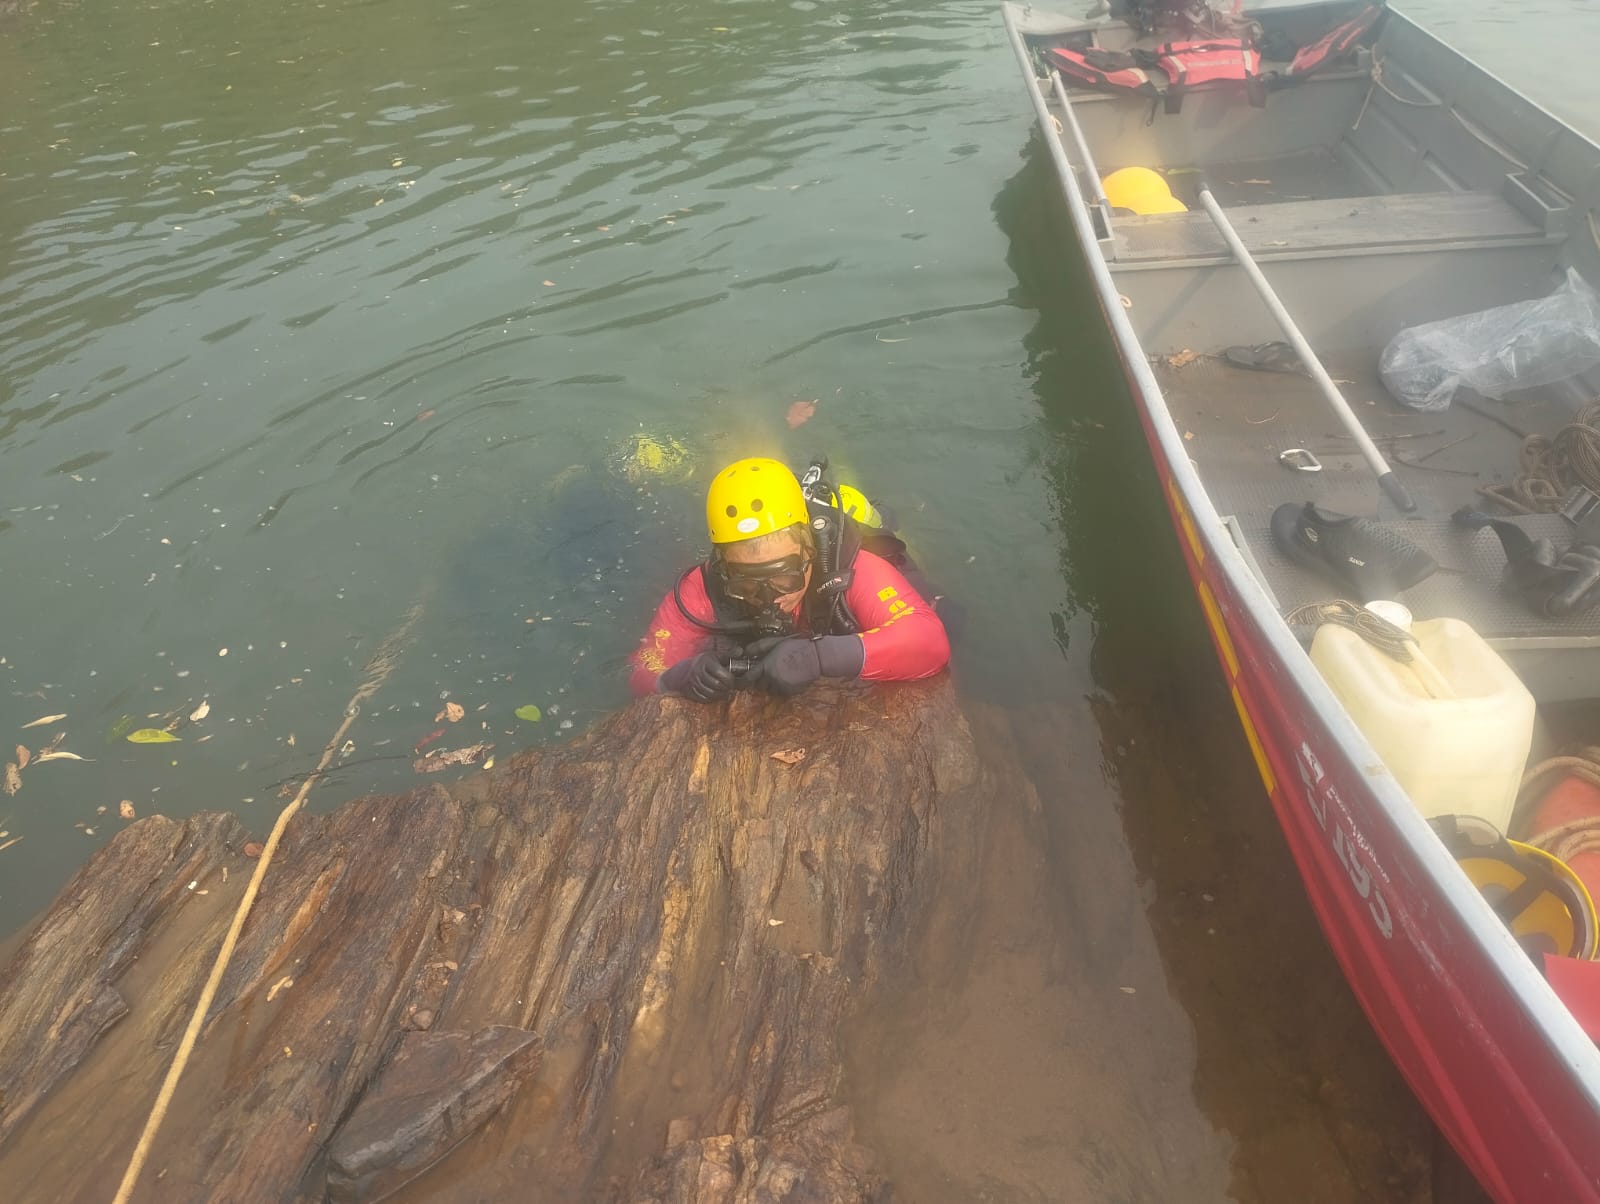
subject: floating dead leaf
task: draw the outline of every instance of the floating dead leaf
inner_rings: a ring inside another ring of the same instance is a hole
[[[800,747],[792,749],[776,751],[770,754],[771,758],[787,765],[794,765],[806,758],[807,752],[806,748]]]
[[[67,714],[61,713],[42,717],[24,725],[23,730],[29,729],[42,726],[56,722],[67,718]]]
[[[189,716],[190,722],[198,722],[204,719],[210,713],[210,709],[208,700],[204,700]]]
[[[427,756],[415,759],[413,763],[414,772],[429,773],[438,772],[450,767],[474,765],[485,759],[495,746],[490,743],[481,743],[458,749],[437,751]]]
[[[24,837],[18,836],[9,839],[0,844],[0,852],[21,841]]]
[[[20,744],[15,748],[18,770],[26,768],[30,760],[32,755],[26,747]]]
[[[7,795],[15,795],[21,788],[22,782],[19,767],[13,762],[7,762],[5,766],[3,788]]]
[[[51,747],[40,751],[35,760],[39,763],[62,759],[77,761],[83,761],[88,760],[72,752]]]
[[[266,997],[267,1002],[271,1003],[281,991],[292,988],[294,981],[292,977],[286,975],[282,977],[270,987]]]
[[[458,722],[465,716],[465,709],[461,704],[454,702],[448,702],[444,708],[434,716],[435,723],[445,720],[454,723]]]
[[[244,844],[242,850],[243,854],[248,858],[254,859],[260,857],[264,847],[260,843],[251,841]]]
[[[817,401],[813,399],[793,402],[788,409],[786,416],[787,425],[792,429],[797,428],[807,422],[814,416],[817,406]]]
[[[767,922],[769,927],[782,926],[785,921],[775,918],[769,918]]]
[[[1183,435],[1184,441],[1191,441],[1196,437],[1192,431],[1184,431]]]
[[[436,414],[436,410],[432,409],[426,409],[418,414],[416,421],[421,422],[432,418]]]
[[[125,820],[132,820],[136,818],[136,813],[135,808],[131,801],[124,799],[119,804],[119,813],[121,818]]]
[[[1180,369],[1200,358],[1200,354],[1187,347],[1178,352],[1164,357],[1165,362],[1168,367],[1175,369]]]
[[[544,286],[549,287],[555,287],[557,283],[552,280],[547,279],[542,282]]]
[[[444,735],[445,729],[440,727],[421,738],[413,745],[413,752],[418,752],[423,748],[437,740]]]

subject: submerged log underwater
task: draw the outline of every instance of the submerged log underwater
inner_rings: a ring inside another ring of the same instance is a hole
[[[500,768],[395,797],[360,798],[325,816],[297,814],[268,874],[133,1199],[138,1200],[611,1199],[633,1201],[876,1200],[889,1189],[841,1096],[840,1027],[912,953],[940,856],[961,851],[984,789],[973,739],[947,679],[889,688],[820,688],[788,704],[752,694],[713,709],[656,697],[638,701],[572,743],[521,754]],[[12,1200],[110,1199],[252,866],[242,849],[251,836],[235,816],[211,813],[181,823],[155,816],[133,824],[97,853],[21,940],[0,975],[0,1176]]]

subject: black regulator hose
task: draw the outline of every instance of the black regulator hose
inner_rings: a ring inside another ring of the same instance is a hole
[[[811,522],[817,545],[817,566],[822,579],[818,588],[826,591],[829,601],[826,629],[821,634],[837,631],[859,632],[860,627],[849,607],[845,594],[849,582],[839,579],[840,518],[838,509],[830,507],[830,513],[813,518]]]

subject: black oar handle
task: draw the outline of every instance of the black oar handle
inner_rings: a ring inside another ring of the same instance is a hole
[[[1384,493],[1402,510],[1409,513],[1417,510],[1417,504],[1404,485],[1392,470],[1379,476],[1378,481]]]

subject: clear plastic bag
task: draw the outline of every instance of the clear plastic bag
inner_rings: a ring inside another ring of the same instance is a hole
[[[1570,267],[1565,284],[1544,298],[1489,309],[1402,330],[1386,346],[1380,358],[1380,374],[1394,398],[1417,410],[1438,411],[1447,408],[1457,389],[1464,386],[1497,400],[1516,390],[1542,386],[1572,377],[1600,364],[1600,296]]]

